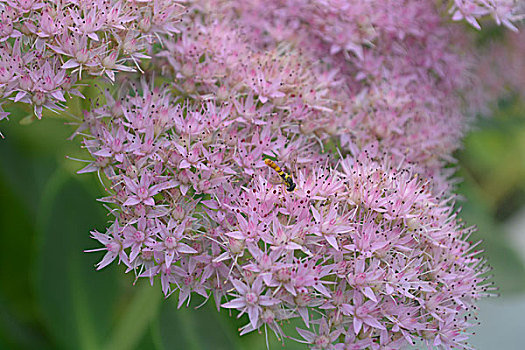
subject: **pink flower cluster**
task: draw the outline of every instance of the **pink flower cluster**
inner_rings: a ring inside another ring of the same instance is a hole
[[[101,0],[0,0],[0,98],[33,105],[36,117],[41,118],[43,106],[53,111],[62,110],[66,102],[65,95],[70,94],[81,96],[80,92],[74,87],[78,77],[82,78],[83,71],[92,76],[106,76],[113,81],[116,71],[135,71],[135,67],[140,70],[139,60],[149,57],[145,54],[151,50],[151,44],[161,34],[171,35],[177,31],[176,25],[185,9],[177,2],[166,0],[139,0],[135,1]]]
[[[248,315],[248,322],[240,334],[268,327],[279,337],[285,337],[280,324],[286,319],[301,318],[305,327],[297,330],[303,341],[316,349],[399,348],[420,338],[429,345],[446,348],[463,347],[469,321],[466,314],[473,310],[473,302],[490,291],[490,284],[484,283],[488,269],[473,247],[466,240],[472,231],[458,221],[450,203],[431,194],[430,183],[421,180],[408,169],[395,167],[385,155],[377,153],[377,144],[372,144],[358,155],[346,157],[334,168],[330,161],[305,150],[319,151],[317,143],[302,136],[292,143],[285,143],[286,122],[268,112],[268,102],[248,111],[233,103],[180,104],[162,88],[151,89],[144,81],[142,87],[114,102],[108,94],[106,104],[87,113],[85,122],[94,137],[85,139],[85,144],[95,160],[80,172],[99,171],[107,176],[110,196],[103,199],[118,216],[106,233],[93,232],[93,237],[103,244],[106,254],[98,266],[99,270],[117,258],[140,277],[159,279],[166,296],[178,291],[179,306],[189,302],[192,293],[214,298],[218,307],[235,309]],[[302,156],[295,170],[296,191],[287,192],[282,184],[272,184],[272,172],[262,160],[275,156],[281,161],[298,149]],[[248,121],[246,114],[254,114],[259,117]]]
[[[348,36],[355,21],[314,12],[325,2],[306,8],[299,7],[307,2],[265,2],[266,14],[256,18],[249,14],[261,10],[262,2],[199,3],[192,5],[176,37],[163,40],[163,49],[152,59],[166,85],[159,87],[144,78],[138,85],[124,83],[116,98],[109,92],[86,113],[77,133],[84,135],[84,145],[94,158],[81,172],[98,172],[109,193],[103,200],[116,218],[106,232],[92,232],[106,253],[98,265],[99,269],[118,259],[139,277],[160,281],[165,295],[178,294],[179,306],[188,304],[194,292],[207,299],[213,297],[217,306],[247,314],[247,322],[240,334],[269,328],[280,338],[291,338],[310,345],[314,349],[397,349],[421,340],[429,347],[468,348],[466,342],[476,300],[491,293],[486,264],[468,239],[473,230],[462,225],[445,190],[448,182],[442,167],[457,147],[467,120],[456,92],[469,88],[468,71],[470,64],[460,49],[461,36],[452,37],[433,7],[413,0],[376,15],[411,18],[397,28],[378,18],[370,37],[356,47],[341,44],[334,50],[334,28]],[[273,170],[264,163],[269,157],[290,173],[297,187],[290,193]],[[295,335],[284,332],[282,322],[296,318],[304,324]],[[373,18],[374,2],[362,2],[359,19]],[[271,27],[276,17],[283,27]]]
[[[235,30],[242,30],[241,38],[246,37],[251,49],[245,54],[235,48],[221,31],[195,28],[183,34],[185,44],[173,43],[177,49],[170,49],[167,55],[176,71],[182,67],[182,62],[193,62],[195,72],[210,72],[210,61],[200,62],[201,55],[210,46],[219,48],[228,60],[219,61],[221,67],[232,67],[230,71],[237,72],[237,66],[246,64],[238,59],[248,57],[253,52],[277,50],[282,47],[300,50],[301,54],[322,69],[329,90],[312,89],[310,94],[328,93],[330,104],[316,108],[326,116],[322,122],[330,135],[336,138],[339,148],[347,151],[361,148],[368,143],[377,141],[381,150],[395,156],[398,160],[414,163],[418,172],[434,179],[436,193],[447,191],[449,174],[443,170],[446,162],[453,161],[451,154],[458,148],[461,137],[468,124],[470,112],[479,110],[463,99],[465,95],[470,96],[475,85],[470,74],[473,62],[470,42],[459,26],[446,26],[433,3],[412,0],[396,1],[268,1],[250,0],[214,5],[210,15],[219,23],[235,24]],[[181,46],[198,52],[192,56],[179,51]],[[265,80],[278,82],[274,77],[268,76]],[[312,124],[318,123],[318,115]],[[190,84],[195,77],[189,76]],[[176,59],[181,63],[173,64]]]
[[[470,120],[469,113],[484,106],[470,103],[478,92],[471,74],[474,63],[471,40],[458,26],[441,17],[443,3],[417,0],[238,0],[197,0],[181,4],[167,0],[68,0],[64,1],[0,0],[0,120],[8,116],[1,106],[7,100],[31,104],[40,119],[43,106],[52,110],[64,109],[67,94],[82,96],[76,88],[84,76],[107,77],[119,87],[106,90],[85,114],[77,132],[92,158],[80,173],[97,172],[109,195],[101,199],[115,217],[106,232],[92,231],[92,237],[104,246],[93,250],[106,252],[96,268],[101,269],[117,259],[138,276],[161,282],[164,295],[178,294],[179,307],[188,303],[195,292],[207,300],[213,297],[218,308],[234,309],[248,318],[240,334],[270,328],[280,339],[291,338],[310,345],[314,349],[398,349],[418,341],[443,349],[466,348],[476,300],[492,293],[485,262],[468,238],[473,230],[464,226],[453,208],[448,165]],[[490,16],[510,29],[519,17],[519,4],[511,0],[454,0],[448,6],[454,20],[465,19],[477,28],[479,18]],[[264,162],[269,159],[287,171],[296,187],[288,191],[277,173]],[[148,73],[138,81],[114,73],[141,70],[140,60],[152,58]],[[281,324],[293,318],[302,322],[295,335],[285,333]]]

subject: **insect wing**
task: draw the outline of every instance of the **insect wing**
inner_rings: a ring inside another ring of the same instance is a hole
[[[297,163],[298,156],[298,152],[295,148],[290,154],[288,158],[288,169],[291,176],[296,177]]]

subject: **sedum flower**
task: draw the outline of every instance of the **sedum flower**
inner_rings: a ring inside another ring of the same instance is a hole
[[[399,349],[418,340],[447,349],[465,347],[472,309],[479,298],[492,294],[485,261],[473,253],[474,246],[467,240],[474,229],[465,227],[457,217],[444,164],[449,161],[469,120],[456,92],[469,89],[468,75],[470,63],[463,59],[455,29],[448,27],[433,3],[416,1],[390,2],[391,7],[371,1],[252,1],[228,3],[200,1],[190,4],[176,35],[163,37],[160,52],[152,54],[155,69],[167,83],[160,87],[145,76],[139,83],[123,84],[116,98],[106,91],[106,103],[94,104],[77,130],[94,161],[83,171],[97,171],[104,176],[108,193],[103,201],[110,204],[120,228],[94,237],[123,256],[119,259],[138,276],[160,281],[164,295],[178,294],[178,307],[188,303],[195,292],[208,300],[212,295],[217,305],[247,315],[241,334],[270,328],[279,338],[298,339],[316,349]],[[264,159],[274,160],[293,180],[296,189],[288,191],[275,171],[267,166]],[[296,318],[305,325],[294,334],[285,334],[279,323]],[[140,22],[140,31],[147,33],[153,26],[154,10]]]
[[[165,0],[126,2],[114,0],[78,1],[38,0],[23,1],[13,0],[1,0],[0,5],[0,78],[0,98],[32,105],[36,116],[41,119],[43,107],[56,112],[63,110],[65,102],[64,92],[83,97],[72,85],[76,75],[80,80],[88,76],[107,76],[111,82],[115,81],[115,72],[135,72],[134,65],[140,70],[139,60],[149,58],[145,53],[162,34],[169,36],[178,31],[177,27],[183,12],[183,6],[177,3]],[[6,64],[4,56],[11,57],[17,62],[11,62],[9,72],[4,72],[2,67]]]
[[[285,335],[278,322],[299,318],[307,329],[296,330],[303,341],[318,349],[348,349],[383,346],[396,349],[419,339],[447,348],[466,347],[468,315],[477,299],[491,293],[491,285],[486,283],[488,269],[482,259],[473,255],[467,240],[473,229],[461,226],[452,207],[452,200],[434,195],[430,183],[415,175],[415,167],[392,166],[391,158],[377,152],[377,143],[333,162],[313,152],[302,153],[295,166],[288,168],[296,182],[296,191],[288,192],[282,183],[271,181],[272,171],[264,164],[263,157],[275,154],[291,160],[290,145],[280,141],[287,130],[295,130],[298,149],[321,151],[318,140],[294,129],[293,121],[278,123],[271,129],[268,119],[288,117],[278,112],[261,114],[262,123],[241,118],[229,103],[185,101],[184,106],[166,90],[153,88],[145,80],[140,88],[131,88],[130,96],[120,99],[123,113],[112,113],[114,103],[92,109],[83,126],[93,133],[83,141],[99,165],[104,157],[104,172],[110,184],[105,202],[111,203],[117,222],[105,233],[93,234],[106,248],[107,253],[98,267],[105,266],[117,257],[138,276],[160,281],[166,296],[178,291],[178,305],[187,304],[195,292],[208,300],[212,295],[219,306],[249,315],[241,334],[264,328],[272,330],[279,338]],[[256,108],[268,109],[260,100]]]
[[[267,295],[261,295],[264,291],[263,286],[263,282],[261,278],[256,278],[252,285],[250,286],[238,280],[233,280],[231,281],[235,289],[238,294],[236,298],[220,306],[227,308],[233,308],[241,311],[240,316],[244,313],[247,313],[250,321],[251,326],[255,329],[263,306],[272,306],[278,304],[280,301]]]
[[[100,233],[96,231],[91,232],[93,238],[97,240],[101,243],[105,245],[105,248],[94,249],[92,250],[88,250],[85,252],[91,252],[103,250],[107,251],[104,257],[97,265],[97,270],[100,270],[108,265],[118,257],[120,262],[128,263],[128,257],[125,252],[124,249],[122,233],[122,229],[119,224],[117,219],[112,226],[110,235]]]

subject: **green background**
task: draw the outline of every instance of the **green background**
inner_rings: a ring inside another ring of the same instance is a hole
[[[111,219],[97,198],[104,195],[102,187],[94,174],[75,175],[75,171],[82,167],[82,163],[65,158],[69,156],[87,159],[77,140],[67,141],[74,128],[53,116],[28,125],[19,125],[27,112],[16,110],[10,122],[1,122],[0,127],[6,137],[0,144],[0,349],[266,349],[264,334],[237,335],[237,329],[248,321],[244,318],[237,320],[224,310],[218,313],[212,303],[198,310],[194,309],[203,299],[195,299],[189,309],[176,310],[176,297],[164,299],[157,283],[152,288],[146,280],[140,280],[133,286],[134,276],[124,274],[125,268],[114,263],[97,273],[94,266],[104,253],[83,253],[85,249],[99,248],[98,243],[88,237],[91,229],[103,230]],[[494,280],[500,289],[501,297],[481,301],[479,311],[482,326],[476,328],[471,342],[479,349],[521,349],[525,309],[525,246],[520,246],[525,234],[525,107],[518,97],[509,97],[494,108],[494,117],[480,120],[466,138],[464,149],[456,153],[459,167],[458,176],[464,180],[457,186],[464,199],[459,202],[464,220],[480,227],[473,240],[482,240],[489,262],[494,268]],[[305,349],[303,345],[287,340],[285,349]],[[282,348],[271,334],[272,349]]]

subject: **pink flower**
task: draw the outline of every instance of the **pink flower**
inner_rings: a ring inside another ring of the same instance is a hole
[[[267,295],[260,295],[264,292],[262,278],[257,278],[250,287],[241,281],[235,279],[231,281],[238,294],[236,298],[220,306],[227,308],[234,308],[241,311],[240,316],[245,313],[247,313],[249,317],[250,323],[255,330],[263,306],[272,306],[278,304],[279,301]]]
[[[101,261],[97,265],[97,271],[105,267],[111,263],[115,258],[119,257],[119,262],[123,262],[128,265],[128,257],[124,249],[122,236],[122,232],[121,228],[118,223],[116,219],[112,227],[112,231],[105,234],[100,233],[96,231],[91,232],[93,238],[97,240],[105,246],[104,248],[100,248],[91,250],[86,250],[86,252],[107,251],[107,252]]]
[[[140,176],[140,180],[138,181],[131,179],[127,177],[124,177],[124,181],[126,186],[127,191],[131,192],[127,199],[122,205],[130,205],[128,206],[136,205],[140,203],[151,206],[155,206],[155,201],[153,197],[159,192],[173,187],[174,183],[171,181],[166,181],[159,183],[153,185],[154,179],[150,172],[144,171]]]
[[[188,228],[189,222],[188,219],[178,223],[173,220],[169,221],[167,226],[158,220],[156,220],[157,230],[157,235],[160,240],[155,242],[151,242],[149,245],[153,250],[155,252],[159,252],[164,254],[164,259],[166,266],[170,266],[175,258],[179,258],[179,254],[190,254],[197,253],[197,251],[181,241],[184,238],[183,233]]]
[[[180,308],[184,303],[187,299],[187,305],[188,307],[190,302],[192,293],[196,293],[206,298],[208,297],[206,286],[203,284],[203,280],[198,277],[202,271],[195,262],[195,261],[191,259],[189,263],[181,262],[181,267],[175,266],[174,271],[175,275],[177,275],[179,280],[178,283],[180,287],[180,291],[178,303],[178,308]]]
[[[370,300],[364,302],[363,295],[360,293],[354,293],[353,304],[343,304],[342,307],[343,313],[346,315],[351,315],[353,318],[353,329],[356,335],[360,332],[361,328],[365,325],[365,327],[371,327],[382,330],[386,330],[385,326],[381,324],[379,316],[377,302]]]
[[[331,205],[327,212],[322,208],[321,214],[313,205],[311,208],[312,214],[314,218],[316,223],[318,224],[316,228],[317,234],[325,238],[328,243],[334,248],[338,251],[339,247],[337,241],[337,235],[345,234],[351,231],[352,227],[343,223],[349,218],[339,215],[337,205]]]
[[[325,318],[322,318],[319,325],[318,334],[312,332],[297,328],[298,333],[306,340],[305,343],[311,345],[311,349],[320,350],[326,349],[327,350],[332,350],[337,348],[332,344],[340,335],[341,331],[337,329],[331,331],[329,326]]]
[[[147,218],[142,217],[138,219],[137,227],[131,225],[124,228],[123,232],[124,238],[123,244],[125,248],[132,247],[129,255],[129,261],[134,262],[141,252],[143,248],[150,246],[153,244],[152,234],[149,223]]]
[[[461,225],[453,208],[445,165],[458,145],[467,121],[457,92],[468,88],[468,63],[458,54],[464,49],[433,3],[417,1],[358,2],[256,1],[192,5],[177,27],[167,19],[179,9],[171,3],[144,1],[143,6],[153,5],[158,11],[129,14],[146,39],[123,32],[118,50],[111,46],[96,55],[95,63],[109,57],[107,69],[113,71],[130,61],[119,53],[134,54],[136,39],[145,45],[155,30],[179,34],[163,38],[161,52],[148,51],[154,63],[148,68],[171,83],[158,87],[148,78],[122,85],[115,96],[105,92],[105,101],[87,111],[77,133],[85,137],[84,145],[94,160],[88,170],[101,170],[109,195],[101,200],[110,204],[122,230],[101,243],[121,242],[120,249],[129,259],[126,266],[138,276],[160,281],[165,295],[179,291],[178,307],[188,303],[195,292],[207,300],[213,295],[217,306],[248,314],[249,323],[240,329],[241,334],[269,328],[278,336],[291,338],[278,323],[299,317],[309,330],[297,330],[304,342],[317,349],[397,349],[419,339],[448,348],[464,346],[467,313],[477,299],[492,292],[486,281],[484,261],[473,254],[467,239],[472,230]],[[296,186],[289,192],[279,176],[263,162],[265,158],[274,159]],[[87,37],[88,47],[96,51],[95,37]],[[99,75],[105,68],[89,67],[90,74]],[[106,39],[97,33],[98,42]]]

